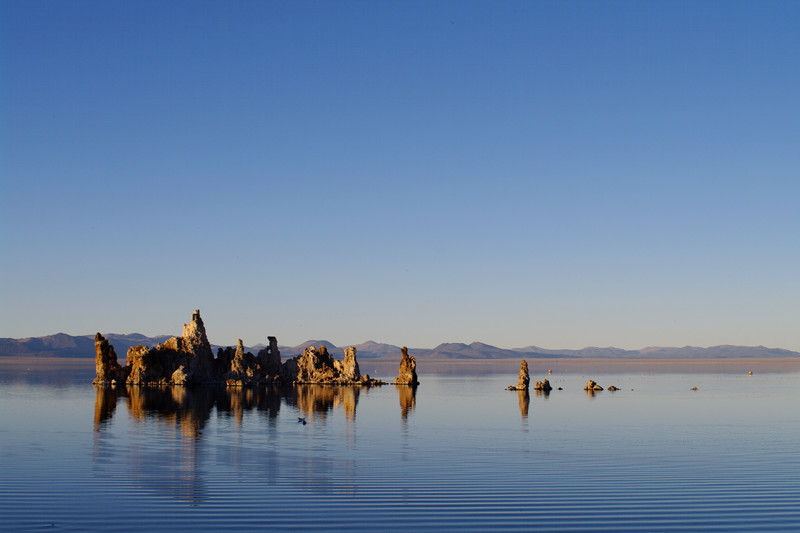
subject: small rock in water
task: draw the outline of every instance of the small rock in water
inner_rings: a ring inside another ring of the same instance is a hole
[[[696,391],[699,389],[696,387],[697,386],[693,387],[689,390]]]
[[[528,390],[530,380],[528,366],[526,360],[522,360],[518,377],[518,381],[516,385],[507,386],[507,390]]]
[[[598,384],[593,380],[589,380],[584,388],[584,390],[591,391],[600,391],[604,390],[603,387]]]

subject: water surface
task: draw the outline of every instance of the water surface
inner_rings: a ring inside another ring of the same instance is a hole
[[[0,528],[11,531],[131,531],[149,528],[199,531],[437,529],[441,530],[698,531],[800,531],[800,374],[795,367],[759,374],[631,369],[605,373],[574,366],[547,376],[556,389],[549,396],[503,390],[516,381],[516,368],[506,373],[458,372],[455,364],[443,373],[422,373],[420,388],[386,386],[374,388],[308,386],[288,389],[228,390],[223,388],[97,389],[87,384],[83,368],[54,382],[36,372],[2,370],[0,383]],[[622,390],[589,395],[581,389],[589,377]]]

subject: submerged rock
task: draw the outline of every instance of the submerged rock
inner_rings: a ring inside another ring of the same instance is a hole
[[[394,379],[394,384],[399,385],[410,385],[414,386],[419,383],[416,372],[416,364],[414,356],[409,356],[407,347],[403,347],[401,351],[402,357],[400,363],[398,376]]]
[[[520,371],[519,371],[517,384],[508,387],[507,390],[528,390],[529,386],[530,380],[527,361],[523,359],[521,362]]]

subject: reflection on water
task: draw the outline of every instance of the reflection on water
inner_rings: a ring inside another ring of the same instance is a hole
[[[528,390],[516,390],[518,398],[519,406],[522,418],[525,419],[527,418],[528,414],[530,400],[530,396]],[[540,390],[536,392],[541,392]]]
[[[96,431],[100,430],[114,415],[119,399],[125,399],[129,414],[134,419],[156,418],[160,421],[176,426],[186,436],[199,437],[214,408],[219,413],[233,416],[240,426],[245,412],[253,410],[261,411],[270,419],[277,418],[282,403],[297,408],[310,418],[324,417],[335,408],[342,407],[347,420],[353,421],[362,387],[349,386],[301,385],[296,387],[286,388],[162,387],[96,387],[94,422]],[[400,387],[401,415],[405,418],[414,405],[414,391],[409,387]]]
[[[114,416],[119,400],[124,399],[130,415],[135,419],[156,418],[160,421],[176,426],[187,436],[198,437],[209,419],[213,410],[233,417],[240,425],[245,412],[253,410],[261,411],[270,419],[277,418],[282,404],[297,408],[309,419],[324,418],[333,410],[342,407],[347,421],[354,421],[359,398],[365,389],[356,386],[299,385],[294,387],[278,388],[268,387],[262,388],[186,387],[175,386],[153,387],[96,387],[94,426],[97,432]],[[406,419],[415,406],[416,387],[397,386],[402,417]]]
[[[267,428],[274,426],[282,405],[296,408],[309,420],[322,419],[341,406],[346,421],[353,423],[362,387],[348,386],[303,385],[287,388],[169,387],[96,387],[94,407],[94,467],[101,470],[121,458],[128,465],[128,475],[140,486],[194,506],[206,500],[208,496],[203,466],[212,452],[225,463],[255,468],[267,478],[274,477],[281,468],[288,467],[303,480],[302,486],[313,491],[329,489],[333,480],[340,479],[343,471],[355,476],[355,464],[351,461],[333,461],[325,456],[307,455],[287,459],[275,448],[241,446],[240,438],[249,431],[242,426],[246,412],[253,411],[261,413],[268,422]],[[109,423],[115,415],[119,405],[125,405],[133,424],[155,422],[160,439],[142,441],[123,452],[112,446],[108,437]],[[208,427],[214,411],[220,416],[233,419],[232,432],[221,444],[210,445],[201,438]],[[401,387],[401,408],[403,419],[414,406],[413,390],[409,387]],[[306,430],[310,439],[315,436],[310,426]],[[352,487],[342,485],[339,489],[348,492]]]
[[[401,415],[404,420],[408,417],[409,413],[414,410],[416,403],[416,397],[417,385],[408,386],[400,385],[395,385],[395,387],[398,391],[399,395],[399,400],[401,408]]]
[[[361,387],[353,386],[309,385],[299,385],[292,388],[284,389],[285,393],[284,397],[288,405],[293,405],[300,409],[308,418],[325,417],[332,409],[342,406],[347,420],[352,422],[355,418],[356,408],[361,391]]]
[[[123,387],[96,387],[95,412],[94,416],[95,430],[99,431],[114,415],[119,399],[125,399],[129,414],[135,420],[145,420],[153,418],[179,428],[183,435],[194,438],[198,437],[210,417],[211,410],[216,406],[218,412],[233,413],[239,422],[244,411],[259,407],[269,410],[274,409],[276,414],[280,404],[280,399],[269,401],[270,389],[260,391],[217,388],[157,387],[159,388]]]
[[[309,386],[294,389],[148,388],[91,389],[84,380],[65,390],[49,385],[0,384],[0,530],[117,531],[161,530],[193,531],[375,530],[388,523],[396,530],[525,531],[532,529],[552,531],[800,531],[800,410],[786,408],[797,403],[800,374],[740,375],[636,374],[615,375],[612,380],[626,393],[597,392],[589,402],[583,388],[589,373],[555,376],[552,395],[516,391],[518,406],[505,388],[509,375],[456,377],[428,375],[419,392],[409,387],[360,388]],[[297,424],[297,417],[308,417],[308,425]]]
[[[535,397],[539,398],[543,398],[545,399],[549,398],[549,396],[551,392],[550,390],[534,390]]]

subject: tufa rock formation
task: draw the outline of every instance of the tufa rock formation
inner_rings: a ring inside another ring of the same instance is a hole
[[[140,345],[129,348],[127,355],[127,366],[130,370],[126,383],[133,385],[155,385],[205,383],[213,380],[215,367],[213,355],[199,311],[196,309],[189,324],[184,324],[182,336],[171,338],[151,349]]]
[[[95,337],[96,363],[96,372],[97,376],[93,383],[100,385],[114,384],[124,382],[127,376],[127,371],[120,366],[113,346],[98,332]]]
[[[586,385],[585,384],[584,390],[589,391],[600,391],[604,390],[602,386],[598,385],[594,380],[589,380]]]
[[[258,358],[262,369],[266,375],[273,376],[280,374],[281,366],[280,352],[278,348],[277,338],[269,335],[268,340],[269,345],[265,348],[259,351]]]
[[[507,387],[507,390],[521,390],[525,391],[529,389],[530,378],[529,376],[528,365],[526,360],[522,360],[517,383],[518,384]]]
[[[419,384],[416,372],[416,364],[414,356],[409,356],[407,347],[402,347],[402,358],[399,367],[399,373],[397,377],[394,381],[394,385],[408,385],[415,386]]]
[[[552,390],[552,386],[551,385],[547,379],[545,379],[541,381],[536,381],[534,385],[534,390],[539,391],[543,391],[548,392]]]
[[[311,346],[305,349],[302,355],[288,360],[284,363],[281,376],[285,381],[297,384],[328,384],[351,385],[374,385],[383,384],[378,380],[372,379],[367,375],[361,376],[356,358],[356,347],[350,347],[345,350],[345,356],[343,361],[334,360],[329,354],[326,346],[322,345],[318,348]]]
[[[341,361],[334,361],[334,367],[340,374],[342,378],[352,381],[359,381],[362,379],[356,357],[357,349],[353,346],[345,349],[344,354],[344,359]]]
[[[171,338],[153,348],[140,345],[128,349],[125,367],[120,367],[113,347],[98,333],[96,339],[96,365],[97,377],[93,383],[100,385],[112,385],[125,382],[129,385],[150,386],[213,383],[224,384],[231,387],[309,383],[348,385],[378,385],[384,382],[361,375],[356,358],[356,349],[352,347],[346,349],[343,361],[334,360],[323,345],[318,349],[309,346],[303,354],[282,363],[276,337],[268,337],[269,345],[260,351],[257,356],[245,351],[242,340],[238,338],[236,348],[220,348],[214,357],[199,310],[195,310],[189,323],[184,325],[182,336]],[[412,376],[416,384],[416,373]],[[413,357],[411,368],[413,373]]]

